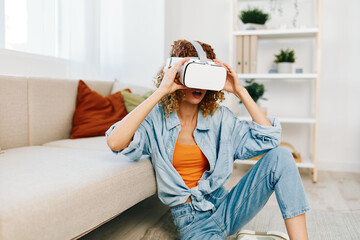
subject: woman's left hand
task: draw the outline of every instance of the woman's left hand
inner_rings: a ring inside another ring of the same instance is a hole
[[[235,71],[227,64],[216,59],[213,59],[214,63],[223,67],[227,70],[227,75],[225,85],[223,89],[224,90],[230,93],[235,93],[240,91],[243,87]]]

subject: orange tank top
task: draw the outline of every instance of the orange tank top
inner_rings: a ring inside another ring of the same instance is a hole
[[[186,185],[190,188],[197,186],[198,182],[205,170],[209,170],[209,164],[207,159],[200,149],[197,145],[182,145],[176,141],[175,147],[173,155],[173,165],[184,181]]]

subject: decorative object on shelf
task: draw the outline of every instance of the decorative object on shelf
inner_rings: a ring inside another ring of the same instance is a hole
[[[297,26],[297,18],[299,14],[298,2],[299,1],[295,0],[294,1],[295,14],[293,20],[292,24],[293,22],[293,27],[296,28]]]
[[[278,16],[283,16],[283,9],[281,5],[282,0],[270,0],[270,14],[274,16],[275,16],[277,12],[280,15]],[[294,0],[294,4],[295,14],[293,18],[292,23],[293,28],[297,28],[297,19],[299,15],[299,11],[298,0]],[[284,24],[284,23],[280,25],[280,29],[285,29],[287,28],[287,24]]]
[[[263,97],[265,90],[264,84],[260,84],[255,82],[254,83],[255,79],[252,79],[248,80],[248,78],[245,82],[248,84],[245,87],[249,94],[256,103],[257,103],[259,99],[266,100],[268,99],[264,98]],[[263,108],[261,108],[265,115],[267,115],[267,110]],[[242,104],[242,102],[240,99],[239,103]]]
[[[301,68],[296,68],[295,71],[295,73],[303,73],[303,69]]]
[[[297,152],[294,147],[290,143],[286,142],[281,142],[279,146],[280,147],[286,148],[289,149],[295,161],[295,162],[300,163],[302,162],[302,159],[300,153]],[[264,154],[263,154],[261,155],[260,155],[249,160],[260,160],[261,158]]]
[[[279,146],[280,147],[286,148],[290,150],[292,154],[292,155],[294,158],[295,162],[299,163],[303,161],[302,160],[300,153],[297,152],[293,145],[287,142],[281,142]]]
[[[277,63],[277,67],[278,73],[292,73],[293,64],[295,61],[295,54],[294,50],[288,49],[285,50],[281,49],[279,54],[275,54],[273,55],[277,58],[273,61],[276,63]]]
[[[276,67],[275,63],[273,63],[270,70],[269,69],[268,73],[277,73],[278,72]]]
[[[258,8],[254,7],[254,8],[247,7],[249,8],[246,10],[242,10],[239,16],[239,18],[245,25],[245,29],[248,30],[263,29],[267,28],[265,26],[266,21],[269,19],[269,15]]]
[[[279,14],[279,16],[282,16],[283,14],[283,9],[281,5],[281,1],[277,0],[270,0],[270,10],[271,14],[275,15],[276,13],[276,9]]]

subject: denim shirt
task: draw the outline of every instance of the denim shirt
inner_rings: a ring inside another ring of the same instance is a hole
[[[204,117],[200,108],[197,117],[197,125],[193,133],[195,141],[209,162],[210,169],[204,172],[196,187],[190,189],[184,182],[180,175],[172,165],[173,153],[176,141],[181,128],[180,122],[176,112],[171,113],[167,119],[165,112],[162,106],[156,105],[144,120],[136,131],[128,147],[118,152],[111,150],[117,154],[121,154],[125,156],[130,160],[135,161],[140,159],[142,155],[149,155],[155,172],[158,194],[159,199],[165,204],[171,207],[184,203],[191,195],[193,205],[197,211],[201,211],[214,210],[214,206],[211,202],[206,200],[204,196],[213,192],[222,186],[231,175],[233,168],[233,163],[235,159],[248,159],[262,154],[279,145],[281,134],[281,127],[279,122],[276,118],[268,117],[273,126],[262,126],[253,121],[250,123],[246,121],[242,121],[231,111],[226,107],[222,106],[212,115]],[[105,136],[108,137],[110,133],[116,126],[117,122],[108,129]]]

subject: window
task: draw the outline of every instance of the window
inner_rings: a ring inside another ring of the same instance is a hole
[[[0,8],[3,12],[3,26],[0,30],[2,35],[3,42],[2,47],[7,49],[56,57],[58,57],[58,31],[59,27],[58,24],[58,0],[1,0],[3,5]]]

